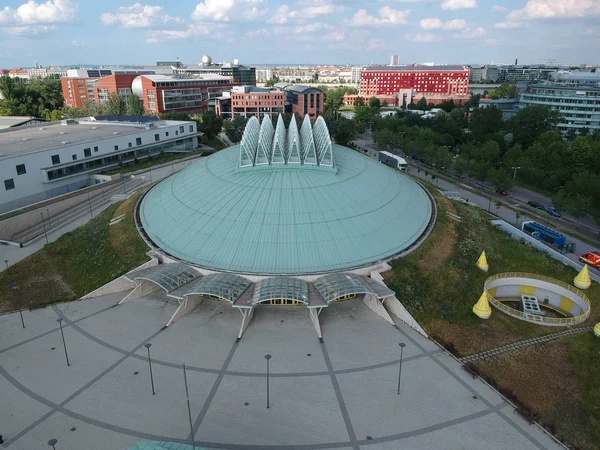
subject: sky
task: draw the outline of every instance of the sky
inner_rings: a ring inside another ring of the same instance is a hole
[[[0,68],[32,67],[36,62],[43,66],[89,64],[114,65],[125,64],[152,65],[158,60],[180,60],[186,64],[197,64],[205,53],[215,61],[232,61],[235,57],[243,64],[344,64],[355,65],[389,62],[391,54],[399,54],[400,64],[431,62],[442,64],[512,64],[518,57],[519,63],[600,64],[600,0],[201,0],[152,0],[136,2],[121,0],[29,0],[0,0]]]

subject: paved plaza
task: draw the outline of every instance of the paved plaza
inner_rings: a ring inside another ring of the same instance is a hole
[[[195,445],[211,449],[446,449],[552,449],[560,447],[535,426],[528,425],[497,393],[468,375],[453,358],[400,321],[393,327],[367,308],[360,298],[332,304],[319,315],[324,339],[318,339],[305,307],[259,306],[241,341],[236,340],[242,315],[228,303],[206,298],[200,307],[167,328],[163,328],[176,307],[165,300],[164,292],[156,292],[146,297],[115,306],[127,293],[56,305],[24,314],[26,329],[22,329],[18,312],[0,317],[0,431],[5,441],[2,447],[17,450],[46,449],[49,438],[58,438],[57,450],[120,449],[148,440],[189,443],[190,431],[182,364],[186,363]],[[270,409],[266,408],[265,354],[271,354]],[[400,395],[396,395],[400,354],[399,342],[405,342]],[[146,347],[149,341],[156,394],[152,394]],[[61,318],[71,367],[67,366],[57,318]]]

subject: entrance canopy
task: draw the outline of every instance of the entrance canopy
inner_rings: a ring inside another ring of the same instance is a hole
[[[337,299],[351,295],[364,294],[369,294],[381,299],[393,296],[395,293],[384,285],[364,276],[348,273],[332,273],[319,278],[314,283],[315,287],[323,297],[326,302],[329,303]]]

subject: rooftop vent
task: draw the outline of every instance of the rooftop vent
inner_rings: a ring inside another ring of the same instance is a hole
[[[65,119],[61,121],[62,126],[63,125],[73,125],[77,123],[78,122],[74,119]]]
[[[92,126],[92,130],[96,130],[98,128],[94,126],[93,128]]]
[[[67,133],[63,131],[62,131],[58,134],[63,135]]]
[[[120,132],[115,132],[117,131],[113,132],[113,135],[118,135],[119,133]]]
[[[22,138],[22,141],[26,141],[30,139],[28,138]]]
[[[45,129],[43,128],[39,128],[39,131],[43,131]]]
[[[65,145],[66,144],[70,144],[70,141],[61,141],[61,144]]]

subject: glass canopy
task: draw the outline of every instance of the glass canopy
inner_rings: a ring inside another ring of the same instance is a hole
[[[298,302],[308,304],[308,286],[307,282],[296,278],[284,276],[277,276],[264,279],[256,283],[256,285],[253,296],[252,303],[256,304],[272,300],[285,300]]]
[[[365,276],[347,273],[338,273],[340,272],[326,275],[317,279],[314,283],[316,288],[328,304],[329,303],[339,298],[355,294],[368,294],[373,295],[380,299],[393,296],[395,293],[383,285]]]
[[[235,302],[250,285],[251,282],[242,277],[233,274],[225,273],[217,273],[204,276],[186,286],[184,296],[191,295],[207,295],[217,297],[230,302]]]
[[[167,264],[162,264],[125,275],[127,278],[133,281],[146,280],[158,285],[168,293],[178,288],[199,277],[201,275],[189,266],[181,263],[171,263]]]

